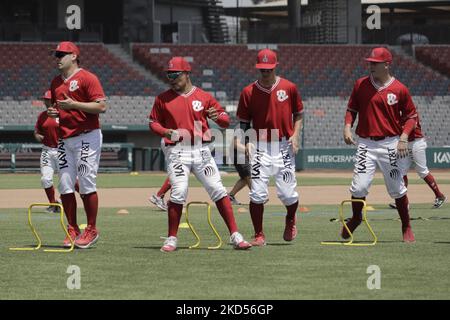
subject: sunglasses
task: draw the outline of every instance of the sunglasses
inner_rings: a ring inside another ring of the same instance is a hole
[[[259,68],[260,72],[265,73],[269,73],[273,71],[273,69],[260,69]]]
[[[178,78],[183,72],[184,71],[180,71],[176,72],[167,72],[167,78],[171,80],[174,80]]]
[[[67,55],[71,53],[66,52],[56,51],[54,54],[55,57],[58,58],[62,58]]]

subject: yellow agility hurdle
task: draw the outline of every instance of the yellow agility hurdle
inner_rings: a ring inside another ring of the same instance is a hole
[[[341,202],[339,209],[339,219],[345,229],[346,229],[350,236],[350,241],[334,242],[321,242],[322,245],[335,245],[358,246],[374,246],[377,242],[377,238],[367,219],[367,205],[365,201],[361,199],[353,199],[349,200],[345,200]],[[345,222],[344,213],[344,203],[352,203],[354,202],[359,202],[363,203],[362,215],[362,219],[370,233],[373,238],[372,242],[357,243],[353,243],[354,240],[352,232],[350,231]]]
[[[34,247],[28,247],[10,248],[10,250],[15,251],[31,251],[40,250],[42,243],[41,239],[34,226],[32,222],[32,207],[41,207],[56,206],[60,208],[60,220],[61,226],[64,231],[65,235],[70,239],[71,243],[71,247],[66,249],[44,249],[45,252],[58,252],[63,253],[72,252],[74,249],[74,241],[70,237],[67,229],[64,222],[64,209],[61,203],[32,203],[28,208],[28,223],[31,230],[33,234],[37,241],[37,245]]]
[[[197,241],[194,245],[192,245],[188,248],[192,249],[201,247],[200,246],[201,240],[199,236],[193,227],[189,220],[189,207],[193,205],[206,205],[207,209],[207,217],[209,226],[210,226],[214,233],[219,243],[215,246],[211,246],[207,248],[210,249],[218,249],[222,247],[223,243],[222,239],[216,229],[212,223],[211,218],[211,205],[207,202],[189,202],[186,207],[186,222],[194,235]]]

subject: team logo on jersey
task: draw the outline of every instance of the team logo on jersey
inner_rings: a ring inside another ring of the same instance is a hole
[[[72,80],[70,83],[69,87],[69,91],[72,92],[78,89],[79,88],[78,83],[78,81],[76,80]]]
[[[395,168],[391,170],[389,174],[391,178],[391,179],[396,180],[397,180],[401,177],[400,170]]]
[[[286,184],[290,184],[294,182],[295,179],[293,173],[290,171],[285,171],[283,174],[283,180]]]
[[[215,173],[216,172],[214,167],[210,166],[207,166],[204,170],[204,172],[205,176],[210,177],[212,177]]]
[[[197,112],[201,111],[204,108],[201,101],[197,100],[194,100],[192,103],[193,110]]]
[[[83,177],[87,175],[89,173],[89,169],[88,165],[87,165],[83,163],[82,163],[78,165],[77,169],[78,175]]]
[[[399,102],[398,101],[398,100],[396,95],[392,93],[388,93],[390,94],[387,94],[387,99],[388,105],[392,106],[393,105]]]
[[[277,96],[279,102],[282,102],[288,99],[288,96],[285,90],[279,90],[276,92]]]

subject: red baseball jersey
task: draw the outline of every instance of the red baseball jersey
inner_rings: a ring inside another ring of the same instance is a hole
[[[357,80],[348,103],[348,110],[354,112],[358,112],[358,124],[356,130],[357,135],[364,138],[373,137],[387,137],[401,135],[402,131],[402,125],[408,119],[417,117],[416,108],[412,100],[408,89],[399,81],[393,78],[385,86],[381,87],[377,85],[370,75]]]
[[[44,136],[42,143],[46,146],[53,148],[56,148],[58,145],[58,139],[59,125],[56,119],[52,118],[47,115],[47,111],[39,113],[38,119],[35,126],[35,131],[39,134]]]
[[[52,99],[52,103],[66,99],[65,94],[74,100],[80,102],[90,102],[106,100],[105,94],[98,78],[92,73],[80,68],[73,73],[69,78],[65,79],[60,75],[54,78],[51,84]],[[59,121],[61,138],[65,139],[79,134],[83,132],[100,128],[99,119],[99,115],[88,113],[78,110],[73,109],[69,110],[63,110],[59,109]]]
[[[156,97],[152,110],[149,116],[150,123],[158,123],[163,127],[167,129],[184,129],[188,131],[192,138],[192,144],[195,136],[202,138],[202,141],[211,141],[211,136],[209,133],[205,134],[209,128],[207,117],[207,110],[210,108],[215,108],[220,116],[226,112],[214,97],[193,85],[191,92],[184,94],[180,94],[171,89],[164,92]],[[201,133],[199,129],[194,130],[194,122],[201,124]],[[172,141],[164,137],[165,144],[173,144]]]
[[[257,81],[249,85],[242,90],[237,110],[237,116],[240,121],[248,122],[252,122],[252,126],[257,132],[259,139],[259,129],[267,129],[268,140],[270,140],[270,129],[278,129],[280,138],[288,138],[292,136],[294,132],[293,123],[293,115],[300,114],[303,112],[303,105],[300,94],[295,84],[278,76],[277,80],[271,88],[265,88]]]

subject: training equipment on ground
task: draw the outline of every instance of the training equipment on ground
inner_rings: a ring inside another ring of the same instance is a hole
[[[377,238],[367,219],[367,205],[365,201],[360,199],[353,199],[347,200],[342,201],[339,207],[339,220],[350,235],[350,241],[334,242],[321,242],[322,245],[336,245],[359,246],[374,246],[377,242]],[[363,203],[362,214],[362,219],[373,238],[373,242],[363,242],[353,243],[354,240],[352,232],[350,231],[345,222],[344,213],[344,203],[352,203],[354,202],[359,202]]]
[[[199,248],[200,248],[201,239],[193,227],[189,220],[189,210],[190,206],[195,205],[205,205],[207,209],[207,218],[209,226],[210,226],[214,233],[219,243],[215,246],[209,246],[208,249],[218,249],[222,247],[223,242],[221,238],[216,229],[212,223],[211,218],[211,205],[207,202],[189,202],[186,207],[186,222],[197,240],[197,242],[189,247],[190,249]]]
[[[63,253],[72,252],[74,248],[74,240],[70,238],[68,231],[65,225],[64,218],[64,209],[61,203],[32,203],[28,208],[28,223],[31,230],[33,234],[37,241],[37,245],[34,247],[24,247],[10,248],[10,250],[15,251],[33,251],[38,250],[42,247],[42,242],[40,237],[35,228],[32,222],[32,207],[41,207],[56,206],[60,208],[60,222],[61,226],[64,231],[65,235],[69,238],[71,242],[71,246],[66,249],[44,249],[45,252],[56,252]]]

